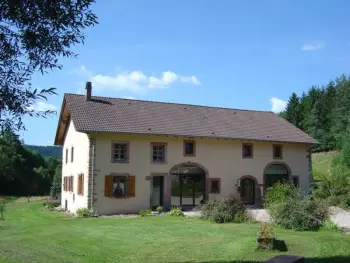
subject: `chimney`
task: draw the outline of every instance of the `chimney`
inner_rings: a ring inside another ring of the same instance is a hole
[[[91,99],[92,86],[91,82],[86,82],[86,88],[85,86],[86,92],[86,97],[85,95],[86,101],[90,101]]]

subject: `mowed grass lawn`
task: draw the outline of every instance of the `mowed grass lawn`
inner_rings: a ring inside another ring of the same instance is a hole
[[[176,218],[168,216],[127,218],[117,218],[109,217],[82,219],[72,218],[58,212],[47,212],[42,209],[42,203],[33,202],[29,203],[14,203],[9,205],[4,221],[0,221],[0,262],[147,262],[205,262],[209,263],[220,262],[224,263],[233,262],[262,262],[282,252],[255,252],[255,239],[260,224],[216,224],[192,218]],[[278,239],[285,240],[289,250],[286,254],[302,255],[308,258],[306,262],[350,262],[350,237],[340,232],[295,232],[275,228]]]

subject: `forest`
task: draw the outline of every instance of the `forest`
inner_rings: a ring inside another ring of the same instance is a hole
[[[40,195],[47,195],[56,196],[60,193],[61,183],[61,161],[53,156],[44,157],[37,151],[33,151],[27,148],[15,133],[10,131],[6,131],[1,134],[0,139],[0,195],[13,195],[17,196]]]
[[[285,111],[281,112],[280,116],[284,118],[313,137],[320,143],[313,146],[313,152],[317,152],[337,150],[341,150],[349,139],[350,127],[350,77],[343,75],[331,81],[327,85],[317,86],[312,86],[307,92],[303,92],[300,97],[295,93],[291,94]]]

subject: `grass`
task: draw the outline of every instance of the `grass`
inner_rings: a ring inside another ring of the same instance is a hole
[[[81,219],[73,218],[58,212],[47,212],[42,209],[42,202],[18,202],[9,204],[4,221],[0,221],[0,262],[141,262],[145,263],[154,262],[171,262],[176,263],[185,262],[220,263],[239,262],[261,262],[283,252],[269,252],[255,251],[256,244],[255,239],[259,228],[259,224],[215,224],[197,219],[172,217],[168,216],[125,218],[108,217]],[[337,231],[303,232],[296,232],[275,228],[277,239],[285,240],[289,250],[287,254],[307,256],[306,262],[322,263],[331,262],[350,262],[350,237]]]

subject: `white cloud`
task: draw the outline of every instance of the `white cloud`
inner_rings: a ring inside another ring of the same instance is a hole
[[[49,110],[54,111],[58,110],[58,107],[52,104],[47,103],[42,101],[40,101],[35,104],[30,106],[29,108],[28,106],[28,110],[41,111],[45,111]]]
[[[78,69],[75,69],[74,72],[80,75],[84,75],[88,80],[92,82],[93,86],[99,89],[104,89],[121,90],[130,91],[134,93],[144,93],[150,90],[155,89],[166,88],[177,82],[180,82],[195,85],[200,85],[201,83],[196,76],[183,76],[171,71],[166,71],[161,73],[159,77],[152,75],[146,75],[141,71],[130,71],[132,72],[125,71],[118,73],[114,75],[109,75],[97,74],[95,75],[84,66],[82,66]]]
[[[272,106],[272,109],[271,110],[276,113],[278,113],[284,111],[287,105],[287,101],[285,101],[275,97],[271,97],[273,98],[270,98],[270,102]]]
[[[127,99],[135,100],[137,98],[130,96],[124,96],[120,98]]]
[[[302,45],[301,50],[304,51],[313,51],[322,49],[326,47],[326,43],[322,41],[317,42],[309,43]]]

